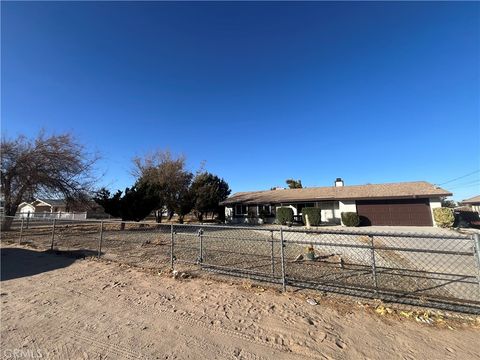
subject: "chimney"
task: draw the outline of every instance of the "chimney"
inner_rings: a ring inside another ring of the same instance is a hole
[[[340,178],[336,178],[335,183],[334,181],[334,186],[337,187],[343,187],[344,185],[344,181]]]

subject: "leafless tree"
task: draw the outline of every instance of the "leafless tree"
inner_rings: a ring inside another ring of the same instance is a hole
[[[98,154],[89,154],[81,144],[69,133],[47,136],[43,131],[34,139],[29,139],[23,135],[13,139],[2,138],[0,147],[1,155],[1,191],[4,202],[4,213],[8,216],[14,216],[21,202],[30,200],[34,197],[62,197],[71,202],[78,199],[83,199],[91,192],[94,181],[93,172],[93,167],[98,159]],[[11,224],[11,217],[2,219],[2,230],[8,230]]]

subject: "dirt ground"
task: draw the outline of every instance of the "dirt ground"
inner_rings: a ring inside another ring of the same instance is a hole
[[[172,274],[148,272],[112,262],[78,258],[74,252],[65,257],[29,248],[10,245],[1,247],[1,356],[6,359],[34,358],[63,359],[305,359],[479,359],[480,319],[450,320],[426,324],[392,314],[379,315],[379,309],[352,301],[333,301],[318,294],[298,292],[282,293],[274,289],[267,289],[247,282],[217,281],[206,277],[172,278]],[[314,297],[318,305],[310,305],[305,299]]]

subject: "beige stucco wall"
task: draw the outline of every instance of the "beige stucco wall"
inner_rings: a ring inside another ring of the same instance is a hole
[[[351,200],[348,201],[346,200],[342,201],[339,201],[339,210],[340,214],[339,215],[341,219],[341,213],[346,212],[357,212],[356,203],[355,201]],[[344,225],[342,221],[341,223],[343,225]]]
[[[434,219],[433,209],[442,207],[440,198],[429,198],[430,210],[431,210],[432,222],[434,227],[437,227],[437,225]]]

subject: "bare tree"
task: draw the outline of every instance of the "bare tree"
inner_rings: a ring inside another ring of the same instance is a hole
[[[43,131],[34,139],[29,139],[24,136],[19,136],[15,139],[2,138],[0,147],[1,155],[1,191],[4,198],[4,211],[6,216],[14,216],[20,203],[30,200],[35,196],[54,197],[63,196],[68,202],[77,199],[84,199],[91,191],[94,180],[92,173],[94,164],[98,159],[98,155],[88,154],[83,145],[79,144],[71,134],[66,134],[46,136]],[[11,224],[11,218],[3,218],[2,223],[2,230],[8,230]]]

